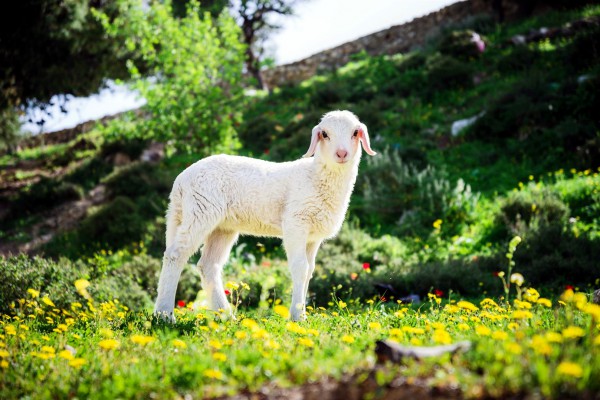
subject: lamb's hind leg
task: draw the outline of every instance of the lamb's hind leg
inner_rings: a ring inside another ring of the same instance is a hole
[[[228,317],[231,313],[231,309],[225,294],[222,279],[222,273],[223,267],[227,261],[232,247],[238,238],[238,232],[224,231],[217,228],[207,238],[202,250],[202,254],[197,266],[201,276],[203,289],[206,291],[210,309],[214,311],[222,310]]]
[[[187,262],[192,254],[196,252],[204,239],[215,226],[212,224],[201,225],[195,220],[187,224],[183,224],[179,226],[171,244],[165,251],[163,259],[163,264],[159,280],[158,289],[158,295],[156,300],[154,313],[164,318],[169,318],[173,323],[175,320],[173,312],[177,287],[180,276],[184,266]]]

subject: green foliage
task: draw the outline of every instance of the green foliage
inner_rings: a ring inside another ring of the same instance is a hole
[[[455,88],[468,88],[472,86],[474,70],[471,64],[459,60],[451,56],[439,54],[434,54],[428,58],[426,65],[428,89],[432,93],[439,90],[445,90]]]
[[[234,125],[239,121],[239,109],[242,103],[242,92],[241,83],[244,46],[239,43],[239,29],[231,17],[224,11],[215,22],[207,12],[201,18],[197,3],[190,2],[186,16],[178,19],[172,16],[170,3],[153,3],[149,10],[144,10],[140,2],[122,1],[120,6],[128,11],[111,21],[106,14],[96,14],[111,36],[127,35],[125,46],[140,55],[149,69],[147,77],[141,75],[138,65],[134,61],[128,64],[134,81],[133,85],[147,101],[146,108],[151,116],[139,122],[138,128],[143,138],[151,138],[166,142],[174,139],[174,146],[181,151],[206,155],[216,151],[231,151],[237,147]]]
[[[8,108],[6,109],[0,109],[0,153],[9,150],[11,150],[21,137],[20,137],[19,133],[19,129],[20,123],[18,119],[18,115],[14,109]]]
[[[443,38],[438,46],[439,51],[443,54],[462,60],[467,60],[478,57],[482,54],[478,49],[473,40],[474,35],[476,35],[476,32],[472,30],[454,30],[447,33]],[[481,40],[486,41],[486,38],[482,37]]]
[[[412,164],[403,162],[397,151],[386,149],[378,157],[368,158],[356,189],[364,201],[356,206],[361,216],[370,226],[395,220],[394,232],[399,235],[427,236],[432,230],[432,224],[437,220],[443,220],[444,232],[450,235],[456,234],[469,219],[469,215],[475,206],[478,196],[471,192],[470,186],[460,180],[454,185],[446,177],[445,173],[429,165],[421,169]]]
[[[101,26],[91,14],[90,8],[94,6],[99,8],[111,18],[119,15],[121,11],[115,2],[102,2],[83,0],[71,0],[58,3],[54,0],[34,0],[16,4],[11,13],[7,14],[0,25],[0,63],[3,67],[0,72],[0,109],[3,114],[9,108],[48,102],[53,95],[69,93],[78,96],[88,95],[98,90],[106,78],[123,78],[126,74],[125,60],[129,53],[122,45],[124,36],[106,37]]]
[[[156,276],[160,267],[156,260],[143,255],[135,256],[126,254],[121,256],[114,256],[110,258],[96,257],[75,262],[62,258],[56,261],[38,257],[31,258],[25,255],[10,257],[0,257],[0,312],[8,312],[17,300],[28,297],[27,289],[33,289],[39,291],[42,297],[49,296],[58,308],[68,309],[70,304],[76,301],[82,302],[86,301],[77,292],[73,282],[79,279],[86,279],[91,281],[91,285],[88,291],[96,300],[107,301],[118,299],[126,303],[131,308],[140,310],[149,306],[154,298],[151,296],[155,290]]]

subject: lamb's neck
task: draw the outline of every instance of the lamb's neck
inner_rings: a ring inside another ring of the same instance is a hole
[[[324,196],[323,200],[335,207],[340,206],[340,203],[347,205],[354,187],[358,172],[358,164],[359,160],[355,160],[343,165],[330,165],[316,161],[314,166],[316,169],[314,176],[316,177],[316,187],[318,194]]]

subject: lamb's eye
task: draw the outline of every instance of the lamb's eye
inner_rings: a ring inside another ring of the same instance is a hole
[[[354,137],[357,137],[358,134],[358,130],[355,130],[353,134]]]
[[[321,132],[323,138],[325,139],[328,138],[328,134],[324,131]]]

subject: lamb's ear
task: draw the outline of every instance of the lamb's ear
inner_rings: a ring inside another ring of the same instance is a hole
[[[367,153],[368,154],[372,156],[376,155],[377,153],[371,149],[369,136],[367,128],[365,124],[361,123],[360,125],[359,134],[359,139],[361,143],[363,148]]]
[[[320,130],[319,125],[316,125],[312,130],[311,142],[308,150],[304,156],[302,157],[304,158],[313,156],[316,150],[316,148],[319,138],[320,140],[320,136],[319,134]]]

